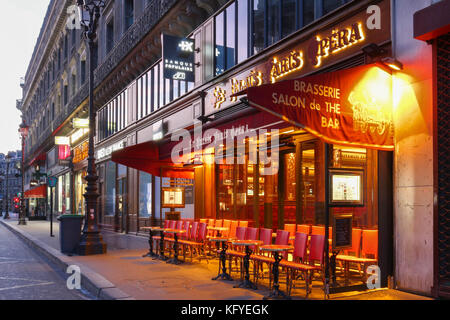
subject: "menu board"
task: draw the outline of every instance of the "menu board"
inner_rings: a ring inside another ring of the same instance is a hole
[[[332,233],[333,231],[332,238],[333,239],[332,244],[333,250],[346,249],[352,247],[352,232],[353,214],[341,214],[334,216],[333,226]]]
[[[162,207],[167,208],[184,208],[185,206],[185,192],[184,188],[162,188]]]
[[[364,206],[363,195],[363,177],[364,175],[362,170],[345,170],[332,169],[330,172],[330,205],[345,206]]]

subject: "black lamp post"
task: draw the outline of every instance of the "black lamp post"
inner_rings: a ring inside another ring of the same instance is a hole
[[[94,92],[94,75],[93,71],[94,41],[96,37],[98,23],[100,16],[100,9],[104,7],[106,1],[100,0],[77,0],[77,4],[79,9],[79,16],[81,24],[84,29],[84,34],[88,43],[89,51],[89,137],[88,162],[87,174],[86,179],[87,183],[86,192],[84,196],[86,200],[86,208],[85,221],[80,242],[78,246],[78,254],[83,255],[90,255],[106,253],[106,244],[104,243],[98,227],[97,202],[99,196],[97,184],[98,178],[96,173],[94,149],[95,123],[95,114],[93,94]]]
[[[19,216],[19,220],[18,224],[21,225],[26,225],[25,213],[24,192],[24,155],[25,139],[27,138],[29,130],[29,126],[26,125],[25,121],[24,119],[19,128],[19,133],[21,134],[22,140],[22,148],[21,169],[21,181],[22,179],[21,188],[20,210]]]
[[[9,184],[9,167],[11,160],[11,155],[9,154],[5,157],[7,165],[6,170],[6,191],[5,212],[4,219],[10,219],[9,214]]]

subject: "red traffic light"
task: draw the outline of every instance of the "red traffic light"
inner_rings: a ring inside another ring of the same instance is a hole
[[[20,199],[17,197],[15,197],[14,200],[15,203],[19,203]]]

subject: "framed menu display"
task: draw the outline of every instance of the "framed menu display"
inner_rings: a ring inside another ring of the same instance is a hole
[[[353,214],[340,214],[338,215],[334,215],[333,217],[332,242],[332,246],[333,250],[338,250],[347,249],[352,247],[352,234]]]
[[[172,187],[170,188],[162,188],[162,207],[165,208],[184,208],[185,206],[185,192],[184,188],[176,187]]]
[[[329,180],[330,178],[329,189],[329,203],[330,206],[353,207],[357,207],[364,206],[364,170],[348,169],[330,169]]]

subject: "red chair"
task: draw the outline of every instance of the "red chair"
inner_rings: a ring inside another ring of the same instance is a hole
[[[289,241],[289,232],[285,230],[277,230],[277,233],[275,243],[277,245],[288,245]]]
[[[309,225],[297,225],[297,229],[296,232],[305,233],[309,235],[311,232],[311,226]]]
[[[232,221],[230,220],[223,220],[223,226],[224,228],[228,228],[228,230],[227,231],[223,231],[222,234],[223,237],[228,238],[230,233],[230,229]]]
[[[248,227],[249,222],[248,221],[240,220],[239,223],[239,227]]]
[[[306,299],[311,291],[309,286],[316,271],[322,275],[323,284],[325,285],[324,272],[323,273],[324,253],[325,237],[322,235],[311,235],[309,255],[308,258],[308,262],[306,262],[307,243],[308,235],[301,233],[297,233],[294,244],[294,261],[281,261],[280,265],[288,270],[287,273],[287,289],[289,296],[298,277],[298,273],[302,273],[304,276],[306,288]],[[324,291],[325,293],[325,286]]]
[[[208,223],[208,219],[200,219],[200,223]]]
[[[164,220],[164,226],[163,227],[164,229],[169,228],[169,224],[171,223],[171,220]]]
[[[180,230],[184,229],[183,228],[183,224],[185,223],[181,220],[178,220],[176,223],[175,229]]]
[[[261,228],[260,231],[260,235],[259,239],[264,242],[263,243],[262,245],[270,245],[272,242],[272,230],[270,229],[265,228]]]
[[[348,277],[350,263],[354,263],[358,265],[359,272],[362,277],[362,281],[365,282],[367,277],[366,272],[366,268],[368,264],[378,264],[378,230],[362,230],[362,237],[361,256],[339,255],[335,258],[339,261],[344,262],[344,269],[346,273],[346,280]],[[357,250],[357,242],[354,249],[352,245],[352,250]],[[354,234],[352,230],[352,238]],[[353,231],[356,233],[357,238],[357,231]]]
[[[194,222],[192,227],[193,231],[191,231],[191,240],[184,240],[180,241],[181,244],[190,250],[190,254],[191,262],[194,258],[194,251],[196,254],[198,259],[200,260],[204,258],[208,261],[205,252],[205,245],[207,237],[207,223],[199,223],[197,228],[195,224],[198,222]],[[184,256],[186,260],[186,250],[183,250]]]
[[[237,263],[237,259],[239,258],[243,258],[245,255],[243,248],[244,247],[231,246],[231,249],[226,252],[227,256],[229,256],[229,268],[230,274],[234,271],[239,270],[241,273],[241,278],[242,276],[242,268],[236,269],[238,268],[233,268],[232,264],[234,259],[236,265]],[[236,235],[235,239],[238,240],[245,240],[246,238],[247,232],[247,228],[245,227],[237,227],[236,230]]]
[[[258,228],[252,228],[248,227],[247,230],[245,238],[247,240],[257,240],[258,238]]]
[[[311,233],[313,235],[325,235],[325,227],[323,226],[312,226]]]
[[[232,220],[231,222],[229,235],[227,236],[232,239],[236,237],[236,230],[238,226],[239,221],[235,220]]]

